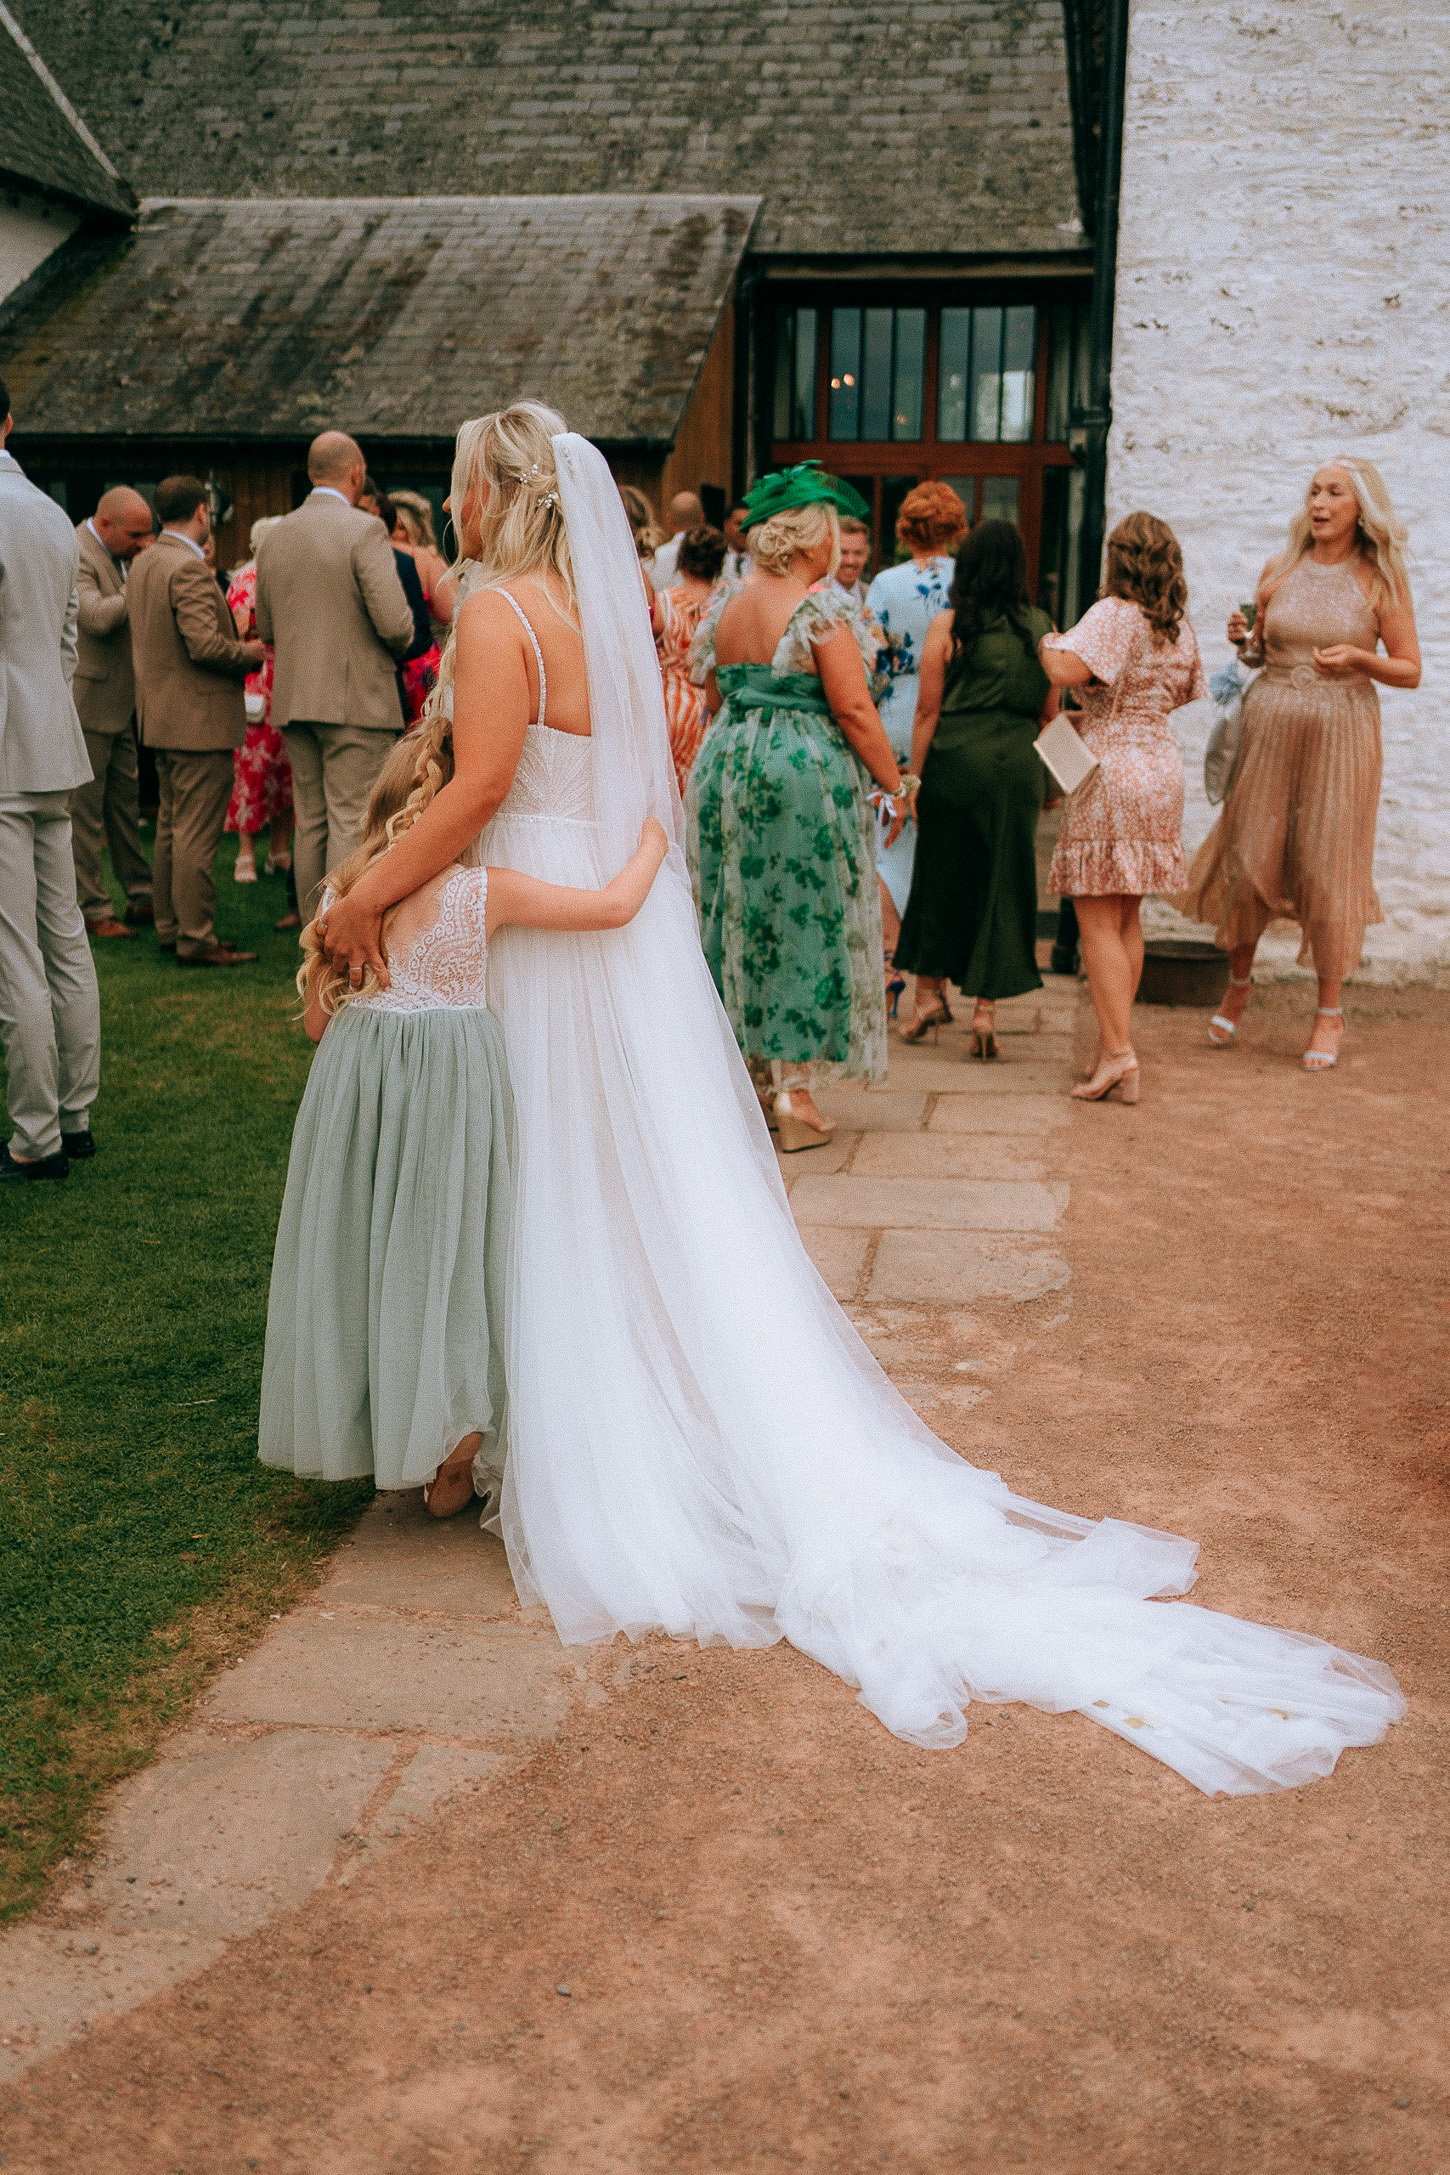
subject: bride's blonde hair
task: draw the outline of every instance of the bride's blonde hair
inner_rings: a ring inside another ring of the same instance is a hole
[[[451,497],[456,529],[468,496],[481,500],[487,485],[487,501],[479,509],[480,555],[469,567],[467,594],[529,575],[557,574],[571,614],[576,610],[576,592],[552,440],[569,429],[563,417],[543,403],[525,399],[486,416],[464,422],[458,431],[451,483]]]
[[[1375,464],[1358,456],[1334,455],[1319,468],[1339,467],[1349,476],[1359,507],[1355,546],[1372,569],[1372,602],[1380,609],[1408,600],[1409,588],[1406,554],[1408,531],[1395,513],[1383,478]],[[1275,588],[1312,548],[1313,536],[1307,502],[1314,483],[1311,477],[1303,507],[1291,522],[1285,547],[1269,565],[1266,581]]]
[[[416,729],[396,741],[376,779],[369,801],[362,844],[324,878],[335,899],[342,898],[415,822],[454,773],[451,715],[446,713],[440,680]],[[319,945],[314,919],[301,933],[304,962],[297,975],[297,986],[305,1005],[319,995],[325,1013],[331,1016],[349,1002],[378,990],[376,971],[367,965],[360,987],[351,988],[346,970],[333,964]],[[386,933],[392,910],[383,919],[382,930]]]

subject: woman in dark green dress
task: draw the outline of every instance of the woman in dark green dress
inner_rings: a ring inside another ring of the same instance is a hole
[[[948,979],[977,1000],[972,1026],[978,1056],[995,1057],[994,1001],[1042,987],[1036,963],[1037,882],[1035,838],[1047,775],[1032,743],[1059,700],[1037,658],[1037,643],[1052,628],[1048,615],[1028,604],[1024,544],[1013,524],[986,520],[970,532],[958,553],[949,609],[934,619],[923,648],[911,767],[922,778],[916,808],[919,830],[914,873],[896,954],[898,967],[917,976],[916,1014],[902,1030],[903,1040],[917,1041],[948,1014],[943,985]]]

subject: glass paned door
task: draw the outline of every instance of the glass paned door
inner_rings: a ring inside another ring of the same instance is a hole
[[[926,310],[882,308],[837,308],[832,310],[829,388],[829,438],[835,442],[920,442],[923,432],[926,338]]]
[[[1037,310],[1030,304],[941,310],[937,439],[949,443],[1026,443],[1032,440],[1036,376]]]
[[[779,439],[808,440],[816,437],[817,311],[812,308],[801,308],[785,313],[777,320],[774,397],[774,435]]]

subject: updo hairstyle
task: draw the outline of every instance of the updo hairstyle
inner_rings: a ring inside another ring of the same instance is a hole
[[[1138,605],[1148,622],[1156,647],[1176,643],[1187,609],[1188,595],[1180,546],[1170,527],[1146,511],[1135,511],[1124,518],[1109,535],[1106,551],[1106,570],[1101,596],[1120,598]]]
[[[895,526],[897,540],[911,550],[938,553],[954,550],[969,527],[969,519],[963,500],[949,485],[937,480],[915,486],[902,501]]]
[[[829,538],[832,551],[825,578],[835,574],[839,559],[839,521],[835,506],[823,500],[784,510],[749,530],[748,541],[751,555],[764,573],[788,577],[797,553],[815,551]]]
[[[717,579],[723,566],[727,547],[725,537],[719,529],[707,524],[698,524],[683,534],[675,563],[680,571],[697,579],[712,583]]]

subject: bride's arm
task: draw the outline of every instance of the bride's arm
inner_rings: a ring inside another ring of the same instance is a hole
[[[352,968],[371,964],[385,988],[389,979],[380,941],[382,917],[389,908],[450,865],[490,821],[510,789],[521,753],[532,707],[520,629],[505,601],[482,592],[464,602],[456,625],[453,736],[455,774],[401,839],[329,910],[324,928],[328,956]]]

